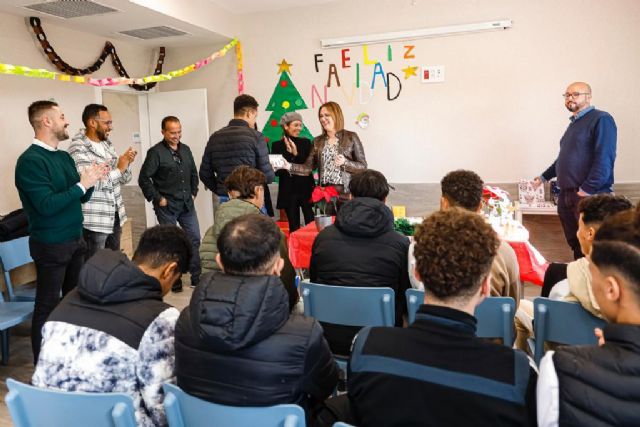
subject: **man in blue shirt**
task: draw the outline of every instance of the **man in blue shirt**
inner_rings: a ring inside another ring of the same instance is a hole
[[[591,107],[591,87],[585,82],[576,82],[571,84],[563,95],[566,108],[574,114],[570,118],[571,122],[560,141],[560,151],[557,158],[545,172],[534,180],[537,185],[556,177],[560,191],[558,202],[558,214],[563,227],[565,237],[574,254],[575,260],[583,256],[576,234],[578,227],[578,218],[577,207],[580,200],[585,197],[599,193],[609,193],[613,191],[614,176],[613,172],[616,153],[617,130],[615,122],[609,113]]]

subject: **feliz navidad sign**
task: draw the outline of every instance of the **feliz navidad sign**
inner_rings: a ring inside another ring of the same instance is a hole
[[[388,101],[394,101],[400,97],[403,89],[403,82],[413,78],[420,79],[423,83],[444,82],[444,66],[416,66],[416,60],[415,45],[405,44],[394,47],[390,44],[382,49],[370,51],[368,45],[340,49],[335,51],[339,55],[320,53],[313,54],[314,69],[318,77],[327,77],[323,84],[312,84],[310,89],[311,109],[329,100],[329,89],[338,89],[347,105],[353,105],[357,101],[359,105],[368,104],[373,97],[383,93]]]

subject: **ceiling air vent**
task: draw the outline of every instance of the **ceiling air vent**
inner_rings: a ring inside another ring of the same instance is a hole
[[[118,32],[121,34],[145,40],[161,38],[187,35],[189,33],[169,27],[165,26],[157,26],[153,27],[123,31]]]
[[[59,0],[61,1],[46,2],[23,6],[26,8],[31,10],[65,19],[104,14],[114,12],[118,12],[118,10],[110,7],[104,6],[89,0]]]

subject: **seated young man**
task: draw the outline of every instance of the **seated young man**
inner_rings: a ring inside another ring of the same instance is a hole
[[[595,235],[603,221],[608,217],[619,212],[625,211],[633,207],[630,201],[624,197],[607,194],[600,194],[582,199],[578,205],[579,216],[577,236],[580,244],[581,251],[585,256],[567,264],[567,278],[554,286],[551,291],[550,298],[578,302],[587,310],[596,316],[602,317],[597,303],[591,289],[591,276],[589,272],[589,263],[587,258],[591,251]]]
[[[176,370],[178,386],[188,393],[202,399],[230,406],[265,406],[290,403],[301,405],[305,410],[309,424],[313,425],[317,414],[324,408],[324,401],[331,393],[337,383],[338,369],[317,320],[299,315],[289,315],[289,297],[279,277],[283,262],[279,254],[280,231],[274,221],[264,215],[250,214],[231,219],[222,229],[217,244],[219,252],[216,257],[222,272],[204,275],[189,304],[182,312],[176,326]]]
[[[213,225],[206,232],[199,250],[203,274],[215,271],[221,271],[216,262],[216,257],[218,253],[217,240],[223,227],[232,219],[243,215],[260,213],[264,205],[266,181],[265,175],[260,171],[245,164],[234,169],[225,180],[224,184],[227,189],[230,200],[220,205],[216,210]],[[284,262],[284,266],[280,276],[283,283],[289,295],[290,310],[298,303],[299,297],[295,282],[295,271],[289,259],[286,237],[281,231],[280,248],[280,255]]]
[[[482,195],[484,182],[475,172],[466,170],[457,170],[448,173],[441,181],[441,190],[440,209],[444,210],[455,207],[478,213],[482,210]],[[512,297],[518,306],[523,293],[517,259],[514,251],[506,241],[501,240],[496,256],[491,267],[490,283],[492,296],[499,296]],[[413,277],[411,277],[412,286],[419,289],[423,289],[423,284]]]
[[[407,258],[410,239],[395,231],[393,214],[385,202],[390,187],[384,175],[374,170],[366,170],[353,176],[349,184],[352,199],[343,205],[338,212],[334,226],[327,227],[319,233],[313,244],[310,265],[310,282],[329,285],[363,287],[389,287],[395,290],[395,305],[396,326],[402,326],[402,314],[406,312],[405,291],[409,286],[408,265]],[[325,335],[334,353],[348,356],[353,338],[360,328],[323,323]]]
[[[416,275],[425,285],[425,300],[418,310],[415,322],[407,328],[363,328],[354,342],[348,369],[348,396],[357,426],[535,426],[535,390],[536,374],[526,354],[476,337],[475,308],[490,294],[489,273],[501,240],[480,215],[459,209],[435,212],[422,223],[415,236]]]
[[[566,264],[566,277],[553,286],[549,295],[550,299],[578,302],[588,311],[595,316],[602,317],[599,306],[592,292],[588,256],[591,250],[594,237],[601,224],[607,217],[632,208],[631,202],[626,198],[609,194],[598,194],[581,200],[578,205],[579,217],[577,235],[582,253],[586,256]],[[520,306],[516,315],[517,342],[516,347],[528,351],[527,340],[533,332],[533,302],[525,299]]]
[[[174,379],[174,327],[179,315],[178,310],[161,301],[182,274],[187,272],[191,255],[191,245],[182,229],[169,225],[159,225],[144,231],[131,263],[124,253],[101,249],[83,266],[76,289],[69,293],[51,314],[42,330],[42,347],[32,380],[34,386],[69,391],[126,393],[133,398],[137,423],[141,426],[155,426],[166,425],[163,407],[162,384]]]
[[[586,426],[599,425],[640,426],[640,322],[640,206],[634,210],[629,210],[607,218],[596,233],[590,255],[589,267],[593,294],[602,314],[609,322],[599,333],[601,346],[585,346],[561,347],[555,352],[547,352],[540,363],[540,377],[537,393],[539,426],[575,425]]]

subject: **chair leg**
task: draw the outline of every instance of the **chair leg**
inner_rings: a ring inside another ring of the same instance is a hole
[[[1,334],[1,338],[2,352],[1,350],[2,358],[2,365],[6,365],[8,364],[9,354],[9,329],[5,329],[0,332]]]

